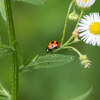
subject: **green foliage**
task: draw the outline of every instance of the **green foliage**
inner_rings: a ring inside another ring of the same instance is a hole
[[[18,95],[18,85],[19,75],[17,68],[18,70],[18,65],[22,66],[19,69],[20,70],[24,72],[27,71],[31,71],[35,69],[53,68],[55,67],[62,66],[65,64],[67,64],[66,65],[74,60],[74,57],[70,55],[53,54],[49,54],[44,56],[40,56],[40,57],[37,56],[33,59],[27,60],[29,61],[25,64],[23,64],[23,55],[20,47],[18,43],[19,42],[16,42],[16,39],[13,34],[15,34],[13,25],[14,27],[12,16],[11,9],[9,5],[10,5],[10,0],[5,0],[6,2],[6,6],[4,6],[4,0],[0,0],[0,8],[1,14],[4,20],[6,20],[5,9],[6,8],[7,8],[6,10],[8,22],[9,22],[7,28],[11,30],[7,30],[10,31],[9,39],[12,38],[13,38],[10,43],[11,43],[10,45],[11,47],[8,46],[3,44],[4,43],[0,42],[0,57],[7,56],[5,55],[11,54],[12,51],[13,53],[12,60],[13,58],[12,66],[13,64],[12,72],[12,76],[13,76],[11,80],[12,80],[12,99],[17,98]],[[80,57],[80,55],[82,55],[77,49],[70,46],[68,46],[72,44],[77,42],[74,41],[74,37],[73,36],[67,40],[64,44],[64,40],[66,31],[67,22],[68,18],[68,16],[67,14],[66,22],[65,22],[64,34],[62,38],[62,42],[60,47],[57,50],[56,48],[56,52],[62,49],[71,49],[78,53]],[[0,82],[0,97],[5,99],[6,100],[10,100],[11,96],[4,86]],[[28,3],[37,5],[41,5],[45,3],[46,0],[13,0],[15,1],[19,1]],[[91,93],[92,89],[91,87],[88,91],[81,95],[75,98],[69,100],[82,100],[84,99]],[[71,4],[71,6],[69,6],[69,8],[68,15],[71,9],[71,7],[74,2],[74,0],[73,0]],[[51,9],[55,12],[57,12],[53,10],[55,9],[51,7],[51,4],[49,9]],[[60,5],[60,7],[61,12],[62,12],[61,8],[63,8],[64,7]],[[58,23],[58,14],[56,17]],[[59,86],[60,90],[63,89],[63,88]],[[45,88],[42,92],[43,94],[40,95],[40,96],[44,94],[43,92],[44,92]],[[53,97],[55,93],[52,90],[53,95]],[[52,99],[52,97],[49,91],[48,93],[48,95],[49,93]],[[46,15],[46,17],[48,21],[48,17]],[[43,21],[42,17],[40,17],[37,19],[41,18]],[[38,27],[37,29],[40,29],[40,31],[42,30]],[[35,23],[35,20],[31,22],[33,22]],[[49,36],[46,38],[49,39]],[[28,15],[27,13],[25,17]],[[38,15],[37,13],[35,17]],[[18,23],[20,26],[19,22],[18,20]],[[79,23],[77,23],[76,28],[78,24]],[[49,30],[53,30],[52,28]],[[22,33],[24,33],[25,32],[20,32]],[[50,34],[53,33],[52,31]],[[63,84],[64,82],[60,83]],[[15,32],[18,33],[20,33],[19,32]],[[44,86],[46,84],[45,82]],[[38,88],[35,89],[38,90]],[[33,93],[32,93],[32,94],[36,95]],[[55,4],[54,7],[56,6]],[[14,18],[16,15],[15,13],[15,15]],[[49,16],[48,13],[47,15]],[[21,19],[22,20],[24,17]],[[19,19],[21,18],[16,18]],[[49,21],[48,23],[50,24]],[[46,39],[45,36],[44,38]],[[32,47],[31,44],[30,46]],[[34,45],[33,47],[35,48]],[[72,71],[71,74],[73,73]],[[50,88],[52,89],[51,86]],[[49,89],[47,90],[50,91]],[[70,90],[72,91],[71,88]],[[51,13],[49,14],[51,15]],[[62,15],[64,14],[60,14]],[[82,15],[81,13],[80,15]],[[51,18],[51,16],[49,17]],[[61,18],[63,18],[62,16]],[[33,25],[35,26],[35,24]],[[30,33],[29,31],[28,33]],[[42,31],[41,33],[43,33]],[[55,33],[57,33],[56,31]],[[16,43],[16,45],[14,44]],[[53,53],[55,53],[54,51]],[[18,61],[17,59],[18,57]],[[15,99],[17,100],[19,99]],[[53,2],[54,4],[54,1]],[[81,19],[81,16],[80,17]],[[54,17],[53,18],[54,20]],[[37,20],[36,21],[37,23]],[[62,20],[61,21],[62,23]],[[52,24],[51,25],[52,27]],[[50,25],[49,26],[50,28]],[[24,28],[25,30],[25,27]],[[46,28],[45,29],[46,31]],[[59,33],[59,30],[58,31]],[[32,32],[33,34],[33,31]],[[26,44],[25,45],[26,47]],[[40,45],[39,46],[40,48]],[[65,76],[66,78],[66,75]],[[38,79],[37,80],[38,82]],[[69,85],[69,82],[68,83]],[[35,99],[35,96],[34,97]]]
[[[32,4],[39,5],[43,5],[44,4],[46,0],[15,0],[17,1],[21,1]]]
[[[16,42],[18,55],[17,55],[19,60],[19,64],[22,65],[23,65],[23,56],[22,51],[18,42]]]
[[[11,96],[10,94],[4,86],[2,82],[0,80],[0,98],[3,98],[5,100],[10,100]]]
[[[64,65],[65,64],[72,62],[74,59],[74,57],[70,55],[66,55],[56,54],[50,54],[52,55],[49,54],[45,56],[41,56],[34,59],[25,67],[24,67],[23,71],[30,71],[34,69],[48,68],[52,68]]]
[[[11,54],[12,51],[10,47],[6,45],[4,45],[1,41],[0,39],[0,58],[1,58],[10,54]]]
[[[83,94],[79,96],[72,99],[69,100],[84,100],[91,92],[93,88],[92,86],[90,89]]]
[[[0,0],[0,9],[1,15],[6,22],[6,14],[5,9],[4,0]]]

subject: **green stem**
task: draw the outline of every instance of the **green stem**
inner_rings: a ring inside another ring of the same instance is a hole
[[[11,48],[12,48],[16,51],[13,51],[12,58],[12,100],[18,100],[18,63],[17,50],[17,46],[15,40],[16,42],[16,39],[14,27],[13,19],[11,5],[11,0],[4,0],[5,4],[6,15],[7,19],[8,27],[9,36],[9,40]]]
[[[55,53],[59,51],[64,47],[62,46],[59,47],[59,48],[53,51],[53,53]]]
[[[77,41],[73,41],[69,43],[68,42],[66,46],[74,44],[82,41],[83,40],[79,40]]]
[[[66,29],[68,18],[70,11],[74,2],[74,0],[72,0],[72,1],[69,6],[68,11],[66,17],[64,28],[63,33],[63,35],[61,39],[61,46],[63,44],[66,31]]]
[[[78,24],[79,23],[84,11],[84,9],[81,9],[81,12],[79,18],[75,27],[75,30],[77,28]],[[72,41],[74,37],[73,38],[73,34],[65,43],[64,45],[66,45],[71,41]]]
[[[75,27],[75,29],[76,29],[79,23],[84,11],[84,9],[81,9],[81,12],[79,18]]]
[[[66,17],[65,26],[64,26],[63,36],[61,40],[61,46],[57,50],[54,50],[54,52],[53,53],[55,53],[61,50],[61,49],[64,49],[64,48],[70,48],[72,49],[80,55],[83,55],[75,48],[70,46],[67,46],[77,42],[76,43],[78,42],[81,41],[80,39],[79,41],[75,42],[72,41],[74,38],[73,35],[63,45],[64,37],[65,37],[66,25],[67,24],[68,17],[70,10],[71,9],[72,5],[73,4],[74,0],[71,3],[69,7],[68,12]],[[81,12],[78,20],[76,26],[75,26],[75,29],[77,28],[78,24],[79,23],[84,11],[84,9],[81,9]],[[66,45],[67,47],[65,47]],[[72,42],[71,41],[72,41]]]
[[[82,54],[75,48],[71,46],[68,46],[63,48],[71,49],[77,53],[78,53],[79,56],[82,56]]]
[[[74,37],[72,35],[64,44],[64,46],[68,44],[69,42],[73,40]]]

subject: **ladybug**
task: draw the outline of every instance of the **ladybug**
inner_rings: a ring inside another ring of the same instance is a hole
[[[61,45],[60,44],[58,41],[51,41],[48,46],[46,50],[47,54],[48,53],[51,51],[52,51],[52,49],[56,48]]]

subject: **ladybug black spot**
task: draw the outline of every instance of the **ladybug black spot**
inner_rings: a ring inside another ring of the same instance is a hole
[[[55,41],[50,42],[53,44],[54,42]]]
[[[59,44],[59,42],[56,42],[56,44]]]

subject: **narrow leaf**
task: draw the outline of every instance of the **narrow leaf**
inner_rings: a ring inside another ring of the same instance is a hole
[[[6,20],[6,14],[5,9],[4,0],[0,0],[0,9],[1,15],[6,22],[7,18]]]
[[[43,5],[44,4],[46,0],[17,0],[15,1],[20,1],[32,4],[39,5]]]
[[[21,66],[22,64],[23,66],[23,56],[22,51],[18,43],[19,42],[16,42],[18,55],[19,61]]]
[[[92,86],[90,89],[83,94],[79,96],[72,99],[69,100],[84,100],[91,92],[93,88]]]
[[[4,57],[12,53],[12,49],[7,45],[4,45],[1,40],[1,37],[0,40],[0,58]]]
[[[7,89],[5,88],[1,80],[0,82],[0,98],[3,98],[5,100],[10,100],[11,96]]]
[[[24,71],[30,71],[34,69],[48,68],[52,68],[64,65],[65,64],[69,63],[73,61],[74,57],[70,55],[66,55],[56,54],[52,54],[50,55],[42,56],[38,57],[35,61],[34,59],[25,67],[24,68],[23,72]]]
[[[10,54],[10,51],[8,50],[1,49],[3,50],[1,50],[0,48],[0,58],[4,57]]]

